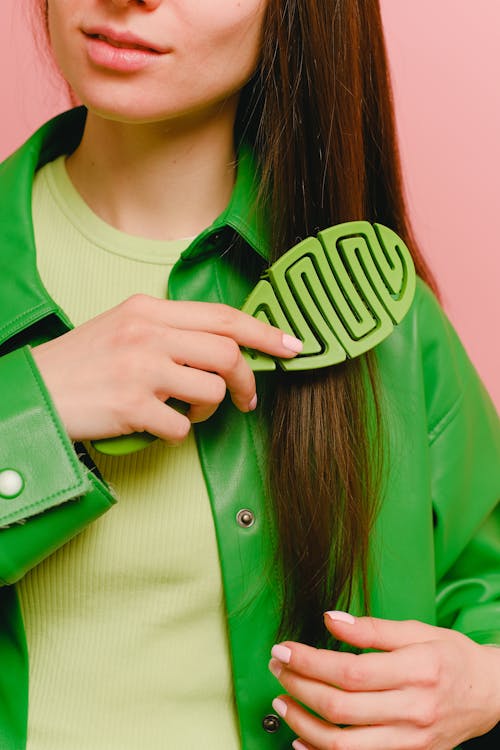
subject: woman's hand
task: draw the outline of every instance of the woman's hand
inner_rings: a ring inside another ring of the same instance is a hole
[[[32,354],[71,439],[75,440],[94,439],[147,431],[171,443],[178,443],[187,436],[191,423],[206,420],[213,414],[229,389],[234,405],[245,413],[257,405],[255,378],[239,347],[244,346],[278,357],[291,358],[302,348],[300,341],[236,309],[221,304],[162,300],[144,295],[137,295],[62,336],[32,349]],[[186,417],[165,403],[171,396],[191,404]]]
[[[325,624],[335,638],[361,648],[379,649],[381,653],[350,654],[312,648],[299,643],[285,642],[273,648],[270,669],[291,696],[280,696],[272,704],[300,739],[292,744],[298,750],[450,750],[462,741],[482,734],[493,728],[500,718],[500,649],[479,645],[460,633],[414,621],[399,622],[365,617],[355,618],[343,612],[325,613]],[[306,705],[322,718],[315,717],[296,701]]]

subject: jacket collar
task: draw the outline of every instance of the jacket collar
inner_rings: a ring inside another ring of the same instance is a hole
[[[33,177],[36,169],[65,151],[75,147],[70,141],[71,136],[75,136],[77,124],[85,122],[81,111],[74,111],[45,125],[30,138],[26,144],[0,165],[0,228],[0,298],[2,302],[3,318],[0,327],[0,343],[54,312],[64,324],[68,325],[67,318],[48,294],[42,283],[37,270],[31,206]]]
[[[0,240],[0,297],[5,316],[0,326],[0,343],[50,314],[55,314],[66,327],[71,327],[67,317],[46,291],[37,271],[35,243],[32,220],[32,185],[35,172],[45,164],[65,153],[70,153],[77,147],[82,135],[86,117],[86,108],[79,107],[54,118],[37,131],[26,143],[0,166],[0,225],[2,229]],[[258,177],[251,150],[246,144],[239,149],[237,176],[230,203],[220,216],[192,242],[183,254],[184,259],[192,259],[213,249],[213,241],[227,226],[237,232],[253,250],[266,260],[269,256],[269,242],[264,223],[255,207],[258,188]]]
[[[217,235],[227,227],[236,231],[250,247],[265,260],[269,260],[269,240],[266,223],[262,214],[257,208],[258,186],[258,174],[252,152],[248,144],[242,144],[239,149],[236,179],[230,201],[227,207],[212,224],[195,239],[182,255],[184,259],[191,259],[206,251],[206,241]]]

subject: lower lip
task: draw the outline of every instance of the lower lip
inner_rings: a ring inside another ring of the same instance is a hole
[[[111,70],[122,72],[130,72],[139,71],[158,60],[163,54],[145,49],[127,48],[118,48],[101,39],[87,36],[86,41],[88,55],[91,61],[97,66]]]

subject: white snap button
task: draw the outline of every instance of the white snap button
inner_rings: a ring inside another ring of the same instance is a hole
[[[0,497],[10,499],[19,495],[23,489],[24,485],[23,479],[20,473],[11,469],[7,469],[0,471]]]

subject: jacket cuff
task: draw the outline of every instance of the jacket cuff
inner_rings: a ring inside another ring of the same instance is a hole
[[[0,527],[4,527],[30,518],[66,501],[87,493],[92,485],[86,469],[77,458],[72,443],[65,430],[54,407],[28,347],[23,347],[0,358],[0,382],[1,386],[0,407]]]
[[[29,570],[65,543],[107,510],[115,501],[105,484],[80,461],[56,411],[28,346],[0,357],[0,584],[10,584],[18,580]]]
[[[115,501],[106,488],[98,479],[92,477],[93,490],[77,499],[65,503],[30,518],[24,523],[15,524],[0,531],[0,586],[16,583],[30,570],[71,539],[110,508]]]

